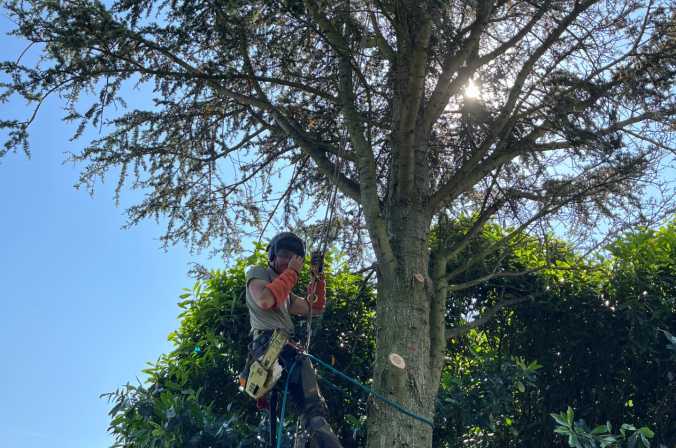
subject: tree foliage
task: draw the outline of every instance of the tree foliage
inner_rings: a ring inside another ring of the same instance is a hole
[[[101,134],[71,157],[83,166],[80,184],[91,187],[108,172],[119,173],[118,192],[125,186],[143,190],[144,200],[128,209],[130,224],[151,217],[168,216],[164,242],[185,241],[200,249],[217,244],[225,252],[238,250],[244,234],[263,230],[275,213],[316,240],[327,223],[320,215],[329,208],[337,213],[331,238],[340,237],[353,265],[375,258],[377,285],[373,386],[417,413],[432,418],[444,368],[449,325],[447,312],[451,294],[497,277],[505,280],[515,275],[502,256],[522,230],[530,231],[545,252],[552,231],[577,237],[569,244],[593,246],[599,239],[636,223],[653,224],[674,211],[674,179],[668,171],[674,159],[673,125],[676,112],[673,90],[676,61],[673,45],[674,9],[666,0],[490,0],[416,1],[184,0],[180,1],[118,0],[107,6],[97,1],[2,1],[16,28],[13,33],[29,41],[28,54],[0,65],[7,77],[0,99],[21,97],[35,107],[27,117],[2,119],[0,125],[9,132],[4,152],[28,146],[28,129],[44,100],[55,94],[66,100],[65,119],[78,123],[74,138],[93,125]],[[369,407],[370,446],[431,446],[433,433],[423,423],[412,424],[386,407]],[[468,252],[491,221],[513,229],[480,252]],[[434,227],[469,216],[471,224],[464,233],[433,233]],[[130,84],[149,94],[153,104],[127,106]],[[392,351],[405,355],[407,368],[403,373],[387,362]],[[498,263],[490,271],[469,279],[490,258]],[[480,86],[478,96],[466,92],[469,82]],[[494,304],[504,309],[521,298]]]
[[[564,2],[486,1],[421,2],[179,1],[120,0],[109,5],[83,1],[4,1],[3,6],[17,27],[13,33],[29,41],[28,55],[1,65],[9,77],[2,99],[19,95],[35,106],[34,113],[22,119],[4,119],[1,125],[11,131],[4,151],[28,146],[28,129],[43,101],[55,94],[66,100],[65,120],[77,122],[76,138],[89,125],[106,131],[72,158],[84,164],[81,183],[91,187],[109,171],[120,172],[119,183],[148,192],[144,200],[128,210],[131,223],[164,214],[170,218],[165,241],[185,240],[206,248],[216,237],[225,248],[237,248],[241,232],[263,224],[281,195],[287,220],[310,209],[303,203],[325,204],[332,184],[340,186],[345,240],[372,238],[384,249],[388,246],[378,220],[415,197],[424,198],[428,212],[472,210],[522,222],[551,215],[572,223],[593,225],[603,217],[648,219],[659,215],[672,192],[659,174],[673,153],[674,12],[665,2],[629,0]],[[152,97],[152,105],[125,108],[134,93],[125,83]],[[471,99],[463,93],[470,79],[480,85],[481,97]],[[287,185],[273,178],[284,171]]]
[[[676,227],[673,223],[655,232],[647,229],[622,236],[609,247],[607,258],[587,262],[586,269],[565,269],[566,263],[581,262],[561,241],[556,261],[563,269],[499,278],[462,290],[449,304],[463,303],[464,309],[447,308],[456,331],[446,350],[447,365],[442,376],[435,420],[434,447],[559,447],[565,441],[573,446],[625,446],[633,436],[637,444],[651,439],[655,446],[672,446],[676,440],[674,411],[676,371],[676,325],[674,242]],[[169,446],[256,446],[256,436],[265,433],[251,400],[237,392],[235,377],[243,364],[249,339],[246,310],[242,298],[245,265],[266,260],[261,252],[255,257],[240,260],[232,269],[212,272],[210,278],[181,294],[181,327],[169,336],[176,348],[149,368],[146,386],[126,386],[109,396],[113,401],[111,429],[120,447]],[[313,353],[364,383],[370,384],[374,339],[373,287],[366,278],[338,269],[329,272],[329,307],[313,338]],[[320,385],[330,405],[332,422],[347,447],[364,446],[367,396],[320,368]],[[545,261],[536,242],[526,238],[502,256],[510,265],[535,266]],[[494,308],[502,302],[495,297],[511,293],[528,298],[507,308]],[[485,231],[481,240],[486,246],[501,240],[499,228]],[[584,421],[609,423],[591,428]],[[554,411],[559,419],[557,428],[549,415]],[[567,438],[560,440],[552,430],[556,429]],[[294,419],[288,418],[289,430],[294,431]],[[483,271],[491,269],[490,259]],[[570,406],[570,412],[557,413]]]
[[[637,428],[630,424],[622,424],[619,429],[619,434],[612,434],[613,428],[609,421],[604,425],[599,425],[592,429],[588,427],[584,420],[574,421],[574,412],[569,406],[566,413],[552,414],[552,418],[558,423],[555,432],[560,434],[567,438],[568,445],[572,448],[602,448],[624,446],[631,448],[650,448],[650,441],[654,436],[654,432],[647,427]]]
[[[496,406],[476,406],[478,399],[469,400],[470,406],[464,408],[460,402],[447,402],[445,410],[468,424],[446,427],[446,440],[474,439],[478,446],[504,447],[529,446],[559,446],[552,437],[550,412],[572,407],[581,420],[589,422],[611,422],[611,428],[619,428],[625,423],[648,427],[656,433],[654,443],[671,446],[676,439],[674,431],[674,386],[676,366],[671,336],[676,328],[674,245],[676,230],[673,222],[656,231],[644,228],[624,235],[608,246],[607,256],[592,260],[581,260],[559,241],[559,254],[542,253],[541,247],[532,241],[514,246],[519,257],[509,258],[512,265],[522,263],[530,267],[546,264],[547,268],[516,276],[498,278],[462,291],[448,303],[463,303],[465,308],[448,308],[456,316],[455,333],[448,348],[453,356],[446,369],[441,394],[453,398],[453,384],[473,384],[480,396]],[[507,374],[514,358],[538,363],[535,382],[521,381],[524,387],[516,386],[514,374]],[[520,301],[509,307],[499,305],[515,296]],[[618,444],[623,439],[609,428],[607,437],[614,434]],[[483,272],[493,268],[490,258]],[[489,321],[481,318],[487,315],[493,316]],[[583,434],[585,425],[577,427]]]
[[[111,431],[118,447],[168,447],[183,446],[206,447],[262,446],[256,438],[266,429],[259,426],[261,419],[256,413],[254,401],[239,391],[238,375],[245,363],[250,340],[248,311],[244,302],[244,272],[249,264],[266,262],[266,254],[261,250],[247,259],[240,259],[231,269],[211,272],[209,278],[196,283],[192,289],[187,289],[180,297],[180,327],[168,336],[175,348],[143,371],[147,376],[146,385],[128,385],[106,396],[115,403],[111,411]],[[314,320],[313,354],[348,371],[351,375],[363,381],[368,380],[374,340],[372,303],[375,294],[361,276],[351,274],[344,268],[327,272],[328,299],[332,304],[320,321]],[[342,431],[344,440],[363,438],[363,431],[358,433],[359,417],[365,413],[366,396],[358,390],[351,390],[327,372],[323,372],[321,386],[325,391],[332,419]],[[298,289],[304,288],[310,279],[306,273],[301,278]],[[299,324],[299,337],[304,337],[304,324]],[[294,422],[289,419],[289,430],[294,431]]]

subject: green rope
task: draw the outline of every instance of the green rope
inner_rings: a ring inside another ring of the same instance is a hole
[[[367,394],[372,395],[389,405],[393,407],[402,413],[420,421],[434,428],[434,423],[430,419],[420,416],[405,408],[401,405],[387,398],[361,383],[355,379],[347,375],[325,362],[311,354],[307,353],[308,357],[337,375],[364,390]]]
[[[430,419],[420,416],[405,408],[398,403],[391,400],[376,392],[372,389],[353,378],[340,371],[329,364],[309,353],[303,353],[309,358],[340,377],[357,386],[370,395],[372,395],[406,415],[422,422],[434,429],[434,423]],[[284,417],[288,392],[289,379],[297,363],[295,360],[288,372],[285,384],[279,425],[277,431],[277,441],[276,448],[281,448],[281,439],[284,422]],[[272,413],[271,409],[271,418],[273,418]]]
[[[282,433],[284,424],[284,417],[288,392],[289,379],[298,361],[294,361],[289,370],[286,378],[283,396],[282,405],[280,416],[280,421],[277,429],[277,433],[276,437],[277,441],[276,444],[276,448],[281,448]],[[274,414],[274,410],[270,408],[270,418],[277,418]]]

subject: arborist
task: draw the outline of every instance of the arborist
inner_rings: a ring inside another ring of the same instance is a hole
[[[250,345],[250,360],[240,378],[241,385],[248,394],[257,400],[259,407],[265,407],[268,393],[274,386],[284,370],[292,375],[288,378],[291,398],[301,413],[301,423],[310,438],[311,446],[330,448],[343,447],[327,422],[328,411],[325,401],[320,392],[315,371],[311,362],[294,343],[294,324],[290,315],[311,317],[323,313],[326,302],[325,282],[322,270],[323,260],[313,257],[312,270],[313,280],[308,288],[308,298],[299,297],[291,292],[295,285],[304,266],[305,246],[302,240],[292,232],[283,232],[273,237],[268,247],[268,266],[254,266],[246,272],[246,301],[249,312],[253,341]],[[275,420],[273,408],[270,421]]]

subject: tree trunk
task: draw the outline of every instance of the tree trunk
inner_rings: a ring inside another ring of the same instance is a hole
[[[376,391],[414,413],[429,420],[433,420],[435,399],[438,387],[430,368],[430,283],[428,273],[429,252],[428,239],[430,220],[420,207],[393,207],[393,213],[389,218],[389,227],[395,260],[395,266],[378,270],[378,299],[376,321],[376,349],[374,371],[374,387]],[[379,399],[372,398],[368,422],[367,446],[371,448],[418,447],[432,447],[432,428],[427,424],[403,413]],[[405,363],[404,369],[397,366],[396,354],[402,357]]]

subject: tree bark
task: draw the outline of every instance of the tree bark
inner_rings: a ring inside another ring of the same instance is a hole
[[[434,381],[430,366],[430,319],[431,291],[428,270],[429,260],[428,237],[431,219],[420,204],[408,204],[392,207],[388,219],[388,227],[395,259],[393,269],[378,269],[378,298],[376,318],[376,347],[374,371],[374,389],[378,392],[419,416],[433,420],[435,398],[438,390],[438,381]],[[383,401],[373,398],[370,404],[367,443],[368,448],[417,447],[432,447],[432,426],[401,412]],[[392,355],[400,355],[406,366],[401,368],[391,361]]]

